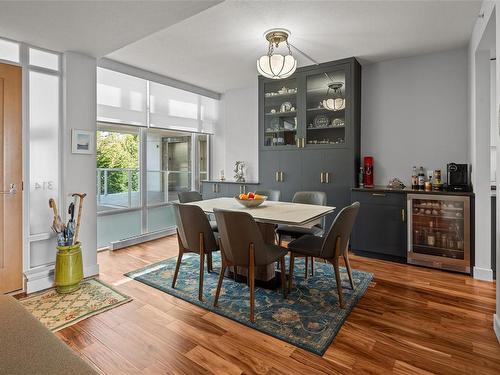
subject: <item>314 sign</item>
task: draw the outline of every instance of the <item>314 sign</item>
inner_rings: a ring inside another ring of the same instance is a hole
[[[55,186],[55,183],[52,181],[41,181],[39,182],[35,182],[34,185],[34,189],[36,190],[40,190],[47,191],[54,190]]]

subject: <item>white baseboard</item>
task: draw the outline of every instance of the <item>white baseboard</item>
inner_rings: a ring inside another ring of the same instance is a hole
[[[120,249],[138,244],[145,242],[154,240],[175,234],[176,230],[174,226],[174,228],[170,228],[136,236],[125,239],[120,240],[111,242],[109,248],[112,251]]]
[[[53,287],[54,285],[54,265],[46,267],[25,272],[25,292],[29,294]],[[85,278],[97,275],[99,274],[99,264],[95,264],[90,266],[84,267],[84,276]]]
[[[499,342],[500,344],[500,317],[498,314],[494,314],[493,325],[493,326],[497,339]]]
[[[493,272],[491,269],[487,269],[478,267],[474,267],[473,272],[473,277],[476,279],[488,281],[493,281]]]

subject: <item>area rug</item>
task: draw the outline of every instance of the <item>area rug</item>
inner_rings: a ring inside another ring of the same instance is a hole
[[[255,295],[255,324],[249,320],[249,289],[246,284],[237,282],[230,278],[225,278],[222,285],[218,307],[213,306],[220,264],[220,253],[214,253],[214,272],[204,274],[204,302],[198,301],[198,288],[199,256],[186,254],[183,258],[175,289],[171,287],[176,261],[176,257],[165,260],[126,274],[125,275],[155,288],[277,338],[319,355],[325,352],[353,308],[366,291],[373,277],[373,274],[353,269],[353,276],[355,283],[355,290],[351,289],[346,270],[342,268],[341,272],[346,308],[340,309],[333,267],[325,263],[315,262],[315,276],[304,279],[304,258],[297,258],[294,275],[294,287],[287,299],[284,299],[280,290],[273,290],[256,287]]]
[[[131,298],[119,292],[96,278],[82,281],[80,289],[68,294],[58,294],[55,289],[52,289],[35,294],[20,300],[20,303],[49,329],[55,332],[83,320],[131,301]]]

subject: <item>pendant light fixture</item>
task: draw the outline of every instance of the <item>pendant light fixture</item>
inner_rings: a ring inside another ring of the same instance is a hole
[[[344,84],[340,82],[331,82],[328,86],[326,97],[322,102],[324,108],[329,110],[336,111],[341,110],[345,108],[345,99],[343,95],[341,90]],[[332,92],[331,96],[329,95],[331,90]]]
[[[268,47],[268,51],[266,55],[260,57],[257,61],[257,69],[259,73],[268,78],[275,79],[282,79],[291,76],[295,71],[297,67],[297,60],[292,55],[288,39],[290,32],[285,29],[271,29],[264,34],[269,44]],[[280,43],[285,43],[288,50],[288,54],[284,55],[275,52]]]

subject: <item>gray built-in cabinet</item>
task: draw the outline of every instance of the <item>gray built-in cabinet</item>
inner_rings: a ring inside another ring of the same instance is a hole
[[[259,76],[259,180],[261,188],[277,189],[281,191],[282,201],[290,201],[296,191],[306,190],[313,191],[325,191],[328,195],[328,204],[338,208],[336,212],[350,203],[350,188],[355,187],[360,160],[360,103],[361,71],[360,66],[355,57],[332,62],[300,68],[290,78],[282,80],[273,80]]]

